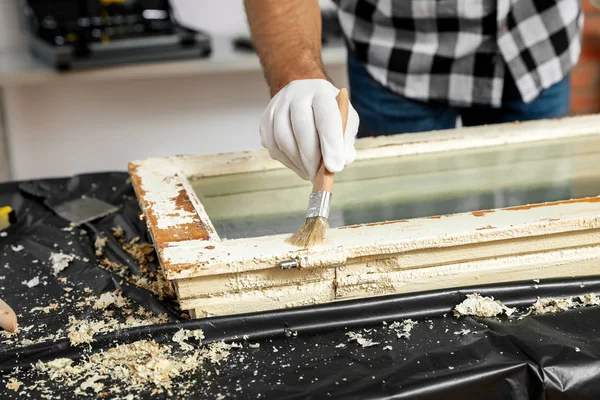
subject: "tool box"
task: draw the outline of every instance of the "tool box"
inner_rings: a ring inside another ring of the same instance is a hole
[[[168,0],[20,0],[20,7],[23,21],[29,33],[30,48],[34,56],[60,70],[139,62],[207,57],[211,51],[211,43],[210,36],[204,32],[187,28],[177,23]]]

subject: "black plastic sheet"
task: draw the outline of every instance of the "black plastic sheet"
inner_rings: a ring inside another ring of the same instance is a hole
[[[94,318],[94,310],[65,303],[60,305],[60,313],[31,313],[29,309],[59,300],[64,291],[57,279],[66,277],[75,285],[91,288],[96,296],[119,287],[132,302],[156,313],[168,313],[169,323],[128,329],[96,336],[90,350],[99,351],[121,343],[150,338],[160,343],[172,344],[172,335],[181,328],[204,329],[207,343],[220,340],[259,343],[261,347],[236,349],[229,358],[217,365],[208,365],[186,379],[194,379],[197,383],[187,398],[351,399],[600,399],[600,307],[585,307],[550,315],[530,316],[521,319],[453,317],[451,311],[467,294],[475,292],[494,297],[508,305],[525,309],[539,297],[566,297],[600,292],[600,277],[484,286],[397,296],[390,296],[294,309],[191,321],[181,317],[173,303],[162,301],[147,291],[122,282],[118,276],[98,266],[93,240],[99,235],[109,237],[112,227],[121,226],[129,239],[138,236],[148,242],[149,237],[126,173],[104,173],[34,182],[0,184],[0,205],[12,205],[19,219],[0,239],[0,297],[13,306],[22,326],[46,324],[43,329],[32,329],[27,338],[32,339],[65,327],[70,316],[79,319]],[[39,360],[46,361],[61,357],[79,358],[89,347],[72,347],[66,339],[17,348],[0,340],[0,398],[21,398],[19,394],[6,388],[6,375],[17,368],[26,369]],[[78,229],[68,230],[68,224],[47,207],[82,195],[93,196],[121,207],[118,212],[86,226],[84,235]],[[78,259],[56,277],[51,274],[47,261],[52,251],[77,254]],[[106,251],[110,257],[138,274],[137,265],[117,243],[109,241]],[[388,325],[409,318],[418,321],[408,339],[400,338]],[[348,340],[348,331],[359,332],[379,344],[364,348]],[[58,385],[56,398],[76,398],[72,389]],[[22,283],[40,275],[45,283],[29,288]],[[134,394],[134,398],[162,398],[149,392]]]

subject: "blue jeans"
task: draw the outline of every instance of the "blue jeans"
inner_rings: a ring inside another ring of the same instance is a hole
[[[455,128],[458,115],[460,116],[463,126],[468,126],[561,117],[568,116],[570,109],[570,76],[542,92],[539,97],[529,103],[522,102],[517,88],[508,71],[506,75],[502,106],[498,108],[475,106],[468,108],[453,107],[439,103],[415,101],[396,94],[372,79],[362,64],[350,56],[348,62],[348,69],[351,103],[358,112],[360,119],[358,137],[362,137],[426,131]]]

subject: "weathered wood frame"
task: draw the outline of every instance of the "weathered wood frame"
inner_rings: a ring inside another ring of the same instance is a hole
[[[324,244],[310,249],[299,249],[284,242],[287,234],[221,241],[189,179],[285,168],[281,164],[271,159],[266,151],[247,152],[148,159],[130,163],[129,171],[165,276],[174,282],[182,308],[190,310],[195,317],[256,311],[350,299],[361,297],[497,282],[596,274],[597,260],[600,256],[600,197],[595,197],[509,208],[398,221],[389,221],[330,229]],[[361,160],[539,142],[572,137],[600,136],[600,115],[456,129],[443,131],[357,140],[357,159]],[[290,261],[293,269],[282,269]]]

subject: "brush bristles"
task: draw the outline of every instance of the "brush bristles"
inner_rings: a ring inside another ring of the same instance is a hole
[[[328,227],[328,219],[323,217],[314,217],[306,219],[302,227],[289,238],[285,241],[295,246],[302,247],[310,247],[322,243],[325,237]]]

